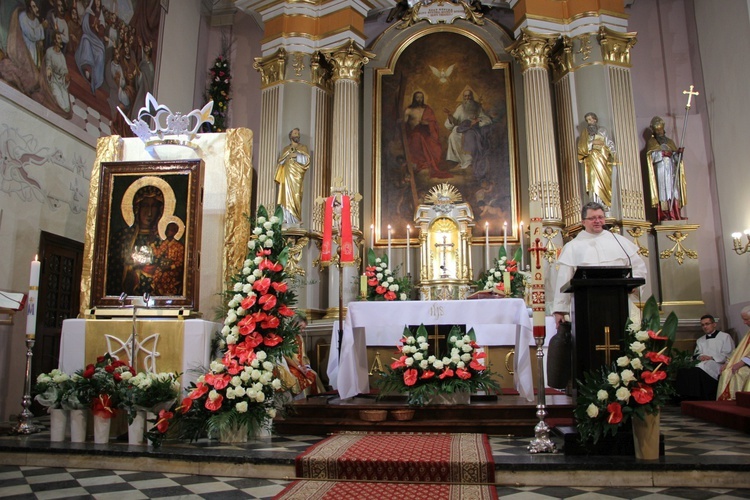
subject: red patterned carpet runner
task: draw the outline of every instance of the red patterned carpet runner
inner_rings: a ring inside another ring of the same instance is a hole
[[[482,434],[404,433],[342,433],[330,437],[309,448],[296,459],[296,476],[312,480],[294,482],[275,498],[282,499],[303,498],[307,499],[382,498],[396,499],[400,498],[491,499],[497,498],[494,486],[494,464],[487,436]]]

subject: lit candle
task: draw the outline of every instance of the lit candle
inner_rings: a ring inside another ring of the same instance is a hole
[[[485,221],[485,270],[488,270],[490,266],[489,247],[489,223]]]
[[[406,274],[409,275],[410,273],[410,232],[411,228],[410,225],[407,225],[407,229],[406,250]]]
[[[387,227],[388,232],[387,239],[387,251],[388,263],[390,269],[391,263],[391,245],[392,231],[390,223]]]
[[[519,232],[521,251],[521,270],[525,269],[524,263],[525,259],[524,248],[524,233],[523,228],[524,224],[522,220],[519,225],[520,227]]]
[[[34,259],[31,263],[27,311],[26,334],[27,338],[33,339],[35,336],[38,295],[38,291],[40,272],[40,263],[36,255]]]
[[[504,221],[503,228],[503,246],[507,257],[507,221]]]
[[[373,248],[374,250],[374,243],[375,229],[374,224],[371,224],[370,228],[371,232],[370,243],[370,248]]]

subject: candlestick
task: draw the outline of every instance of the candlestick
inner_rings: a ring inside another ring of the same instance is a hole
[[[410,273],[410,231],[411,229],[410,225],[407,225],[406,251],[406,274],[409,275]]]
[[[506,257],[507,255],[507,221],[504,221],[503,226],[503,246],[505,251]]]
[[[392,231],[390,223],[387,227],[388,232],[387,241],[387,251],[388,263],[390,269],[391,263],[391,243]]]
[[[521,269],[522,271],[525,267],[524,263],[525,261],[524,248],[524,233],[523,228],[524,224],[522,220],[519,225],[520,227],[519,232],[521,251]]]
[[[36,254],[34,259],[31,263],[29,285],[29,289],[27,311],[26,334],[27,338],[33,339],[35,336],[37,312],[38,290],[41,263],[38,260]]]
[[[489,223],[485,221],[485,270],[489,270],[490,266],[489,245]]]
[[[370,248],[374,248],[374,243],[375,229],[374,224],[371,224],[370,228],[371,232],[370,239]]]

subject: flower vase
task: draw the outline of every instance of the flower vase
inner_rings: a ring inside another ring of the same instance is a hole
[[[70,410],[69,421],[70,419],[70,434],[71,442],[76,443],[81,443],[86,441],[86,427],[88,410],[82,409]]]
[[[65,441],[66,434],[66,430],[68,426],[68,410],[53,408],[49,410],[50,418],[50,442],[60,442]]]
[[[248,441],[248,431],[247,426],[243,424],[239,426],[230,426],[219,430],[219,441],[222,443],[244,443]]]
[[[137,410],[132,422],[128,426],[128,445],[141,445],[143,444],[146,421],[146,410]]]
[[[650,414],[645,414],[643,420],[635,416],[631,417],[632,422],[635,452],[636,459],[643,460],[659,460],[660,436],[660,413],[654,415]]]
[[[453,393],[441,393],[433,395],[427,402],[428,405],[448,405],[469,404],[471,394],[468,392],[455,392]]]
[[[102,417],[98,415],[94,415],[93,419],[94,425],[94,442],[97,444],[108,444],[110,436],[111,418]]]

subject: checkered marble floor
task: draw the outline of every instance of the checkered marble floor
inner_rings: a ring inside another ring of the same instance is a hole
[[[0,498],[29,499],[84,498],[128,500],[146,498],[231,498],[269,499],[279,493],[289,482],[284,480],[219,477],[186,474],[85,469],[56,467],[0,466]],[[661,430],[665,436],[666,454],[655,466],[687,464],[694,469],[719,465],[735,471],[741,475],[750,473],[750,434],[724,429],[680,414],[678,408],[666,408],[662,415]],[[496,489],[501,499],[540,500],[562,498],[587,499],[750,499],[750,489],[710,488],[642,487],[632,488],[528,486],[522,487],[503,485]],[[214,441],[202,441],[191,444],[170,444],[170,449],[184,448],[186,453],[201,455],[208,453],[223,456],[227,463],[233,463],[232,458],[255,456],[260,460],[271,459],[283,462],[291,459],[323,436],[275,436],[240,445],[219,445]],[[496,464],[525,463],[537,466],[542,464],[550,469],[573,461],[583,470],[613,459],[607,457],[567,457],[562,453],[556,454],[530,455],[527,450],[529,438],[489,436]],[[48,438],[43,432],[31,440],[41,447]],[[5,445],[10,441],[24,438],[2,436],[0,446]],[[112,442],[110,448],[121,446],[126,451],[127,445]]]

